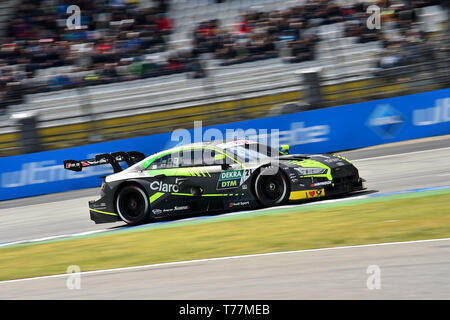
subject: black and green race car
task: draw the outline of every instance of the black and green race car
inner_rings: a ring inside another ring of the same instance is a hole
[[[105,177],[101,189],[100,199],[89,202],[91,219],[96,223],[107,223],[121,220],[131,225],[141,224],[159,218],[228,210],[266,207],[348,193],[364,189],[363,181],[360,177],[357,168],[348,160],[340,156],[329,154],[288,154],[289,146],[282,146],[281,151],[249,140],[238,140],[229,142],[217,141],[196,143],[173,148],[146,157],[140,152],[119,152],[97,155],[94,159],[80,160],[64,160],[64,168],[79,172],[85,167],[94,165],[111,164],[115,173]],[[125,161],[129,167],[123,171],[119,163]]]

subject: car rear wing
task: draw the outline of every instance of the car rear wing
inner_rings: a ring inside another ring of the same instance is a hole
[[[80,160],[64,160],[64,168],[68,170],[80,172],[83,168],[93,166],[108,164],[111,164],[113,168],[115,173],[122,171],[123,169],[120,164],[120,162],[126,162],[130,166],[144,159],[146,157],[143,153],[136,151],[124,152],[121,151],[117,152],[98,154],[92,159]]]

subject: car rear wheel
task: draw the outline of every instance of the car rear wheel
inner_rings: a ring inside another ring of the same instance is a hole
[[[289,195],[289,187],[285,175],[278,171],[278,173],[273,175],[264,174],[264,171],[261,171],[255,180],[255,193],[258,200],[262,205],[267,207],[270,206],[280,205],[286,202]]]
[[[128,185],[120,190],[116,200],[116,206],[117,212],[122,220],[131,225],[136,225],[144,223],[148,220],[149,208],[149,201],[147,196],[144,190],[140,187],[133,185]]]

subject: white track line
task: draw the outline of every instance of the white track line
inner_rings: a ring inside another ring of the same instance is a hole
[[[396,157],[400,156],[417,154],[429,152],[445,150],[449,150],[450,148],[450,147],[446,147],[442,148],[432,149],[417,151],[402,153],[395,154],[382,156],[371,157],[367,158],[358,159],[350,160],[353,161],[365,161],[369,160],[380,159]]]
[[[20,240],[6,243],[2,243],[0,244],[0,248],[19,244],[29,244],[37,242],[41,242],[51,240],[61,239],[66,238],[70,238],[79,236],[83,236],[92,234],[105,232],[109,231],[113,231],[115,230],[107,229],[99,229],[101,230],[97,230],[82,232],[71,234],[66,234],[51,236],[27,240]]]
[[[450,173],[444,173],[442,174],[436,174],[439,176],[450,176]]]
[[[450,241],[450,238],[442,238],[438,239],[431,239],[397,242],[381,243],[361,245],[348,246],[332,247],[301,250],[265,253],[259,254],[254,254],[222,257],[192,260],[172,262],[128,267],[98,270],[81,272],[77,273],[79,275],[83,275],[98,274],[116,272],[123,272],[161,267],[199,263],[218,261],[239,259],[259,257],[292,254],[299,254],[304,253],[326,251],[346,249],[362,248],[382,246],[399,245],[407,245],[411,244],[435,242]],[[67,274],[60,274],[45,276],[10,280],[0,281],[0,285],[4,284],[29,281],[34,280],[39,280],[65,277],[74,275],[74,273],[69,273]]]

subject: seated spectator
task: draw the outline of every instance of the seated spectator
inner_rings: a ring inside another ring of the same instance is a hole
[[[105,63],[102,70],[100,71],[100,75],[102,79],[102,80],[106,80],[107,82],[116,81],[118,78],[118,74],[116,69],[117,63]]]
[[[385,53],[380,59],[378,63],[378,67],[384,69],[391,68],[403,65],[403,64],[405,60],[403,56],[399,54],[394,52],[389,52],[391,53]]]
[[[161,32],[166,35],[171,33],[172,31],[172,23],[167,17],[165,14],[158,14],[158,17],[155,22],[157,31]]]
[[[295,63],[313,60],[314,58],[314,48],[312,44],[308,40],[304,39],[301,39],[296,41],[289,43],[289,47],[291,48],[291,55],[292,56],[284,58],[286,62]]]
[[[198,79],[199,78],[204,78],[208,75],[207,74],[200,59],[193,57],[189,57],[191,58],[188,58],[186,67],[189,72],[188,75],[187,73],[188,78]]]
[[[50,88],[55,89],[67,88],[71,87],[74,83],[71,79],[67,74],[62,74],[51,77],[48,84]]]
[[[133,58],[121,58],[117,65],[115,69],[116,69],[117,74],[121,81],[125,81],[132,80],[132,75],[130,70],[130,66],[133,62]]]
[[[143,63],[145,72],[145,76],[154,77],[154,76],[158,76],[163,74],[163,66],[157,62],[157,60],[151,57],[146,57],[144,62]]]
[[[173,55],[171,55],[167,60],[167,64],[164,68],[164,70],[171,71],[179,71],[183,69],[184,67],[184,66],[181,61],[177,56]]]

